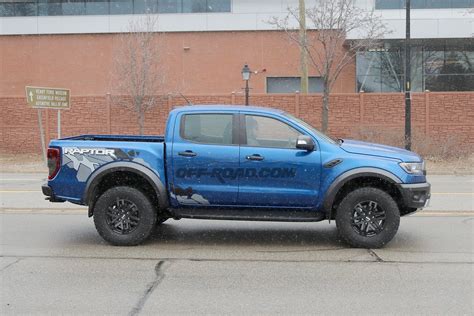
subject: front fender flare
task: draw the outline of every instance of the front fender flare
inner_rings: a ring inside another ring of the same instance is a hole
[[[105,176],[111,173],[119,171],[125,171],[134,173],[142,177],[151,184],[156,194],[157,194],[160,208],[164,208],[168,207],[168,197],[164,183],[161,180],[158,175],[148,168],[140,164],[133,162],[119,161],[121,162],[113,162],[103,166],[94,173],[91,176],[87,181],[82,200],[85,205],[89,205],[91,201],[92,195],[96,188],[104,177]]]
[[[332,215],[332,211],[334,200],[337,194],[342,187],[349,181],[356,178],[363,177],[369,177],[382,179],[394,184],[398,184],[402,183],[401,179],[392,173],[382,169],[376,168],[366,167],[361,168],[356,168],[348,171],[338,176],[332,183],[326,192],[323,202],[323,209],[328,215],[328,219],[331,219]]]

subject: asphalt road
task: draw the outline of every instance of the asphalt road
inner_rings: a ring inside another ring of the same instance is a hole
[[[433,196],[431,209],[403,218],[397,236],[384,249],[351,249],[339,241],[334,223],[279,223],[224,221],[170,220],[157,229],[150,241],[139,247],[113,247],[105,243],[95,231],[92,220],[85,216],[84,210],[73,205],[42,203],[38,188],[42,176],[22,174],[2,175],[0,187],[0,314],[124,314],[170,315],[179,314],[380,314],[474,314],[474,240],[473,177],[430,177],[434,193],[447,193]]]

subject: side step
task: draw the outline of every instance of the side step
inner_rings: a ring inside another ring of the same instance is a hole
[[[226,220],[257,221],[270,221],[293,222],[318,222],[326,219],[326,214],[312,210],[297,210],[275,209],[223,209],[211,208],[207,209],[195,208],[178,208],[169,210],[173,217],[178,218],[203,219]]]

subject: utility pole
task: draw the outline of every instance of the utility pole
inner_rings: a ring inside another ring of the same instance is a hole
[[[410,0],[406,0],[406,28],[405,51],[405,147],[407,150],[411,150],[412,141],[411,136],[411,45],[410,41],[411,37],[410,28],[410,19],[411,21],[410,13],[411,7]]]
[[[306,22],[306,17],[305,0],[299,0],[299,19],[300,23],[299,27],[299,31],[300,43],[303,45],[300,45],[300,73],[301,81],[300,92],[304,94],[308,93],[309,80],[308,79],[308,71],[307,50],[306,52],[307,45]]]

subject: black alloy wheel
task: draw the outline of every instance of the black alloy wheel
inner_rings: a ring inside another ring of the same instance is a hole
[[[352,227],[356,232],[362,236],[368,237],[376,235],[381,232],[384,228],[386,215],[385,216],[385,212],[376,201],[364,201],[357,204],[352,211]]]
[[[106,221],[110,229],[115,232],[121,234],[128,234],[134,231],[138,227],[140,220],[140,212],[136,204],[128,200],[124,199],[117,198],[115,202],[107,208],[106,215]]]

